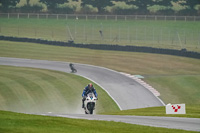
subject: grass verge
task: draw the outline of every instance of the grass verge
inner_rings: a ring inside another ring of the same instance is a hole
[[[200,81],[200,76],[199,74],[195,75],[180,75],[162,76],[150,76],[145,79],[146,83],[147,82],[155,88],[161,93],[161,98],[166,104],[171,103],[178,103],[195,104],[199,104],[200,106]]]
[[[130,110],[116,111],[115,113],[115,111],[103,113],[101,114],[112,115],[127,115],[144,116],[156,116],[173,117],[183,117],[196,118],[200,118],[200,106],[199,104],[197,105],[186,105],[186,114],[182,114],[176,115],[178,114],[173,115],[175,114],[166,114],[165,111],[165,107],[153,107],[137,109]]]
[[[199,51],[199,31],[200,25],[198,22],[170,21],[153,21],[143,20],[131,21],[127,20],[127,21],[121,20],[117,21],[113,20],[78,20],[70,19],[66,20],[46,19],[17,19],[9,18],[11,19],[6,19],[0,18],[0,31],[1,35],[10,36],[24,37],[35,38],[40,38],[50,40],[67,41],[73,39],[75,43],[106,44],[132,45],[146,46],[162,48],[166,48],[179,49],[186,48],[191,51]]]
[[[81,108],[82,104],[81,96],[83,89],[90,81],[79,76],[71,74],[60,72],[41,69],[25,68],[20,67],[0,66],[0,110],[6,110],[18,112],[33,113],[46,113],[50,112],[55,113],[84,113],[83,109]],[[99,100],[97,102],[97,106],[95,112],[98,113],[108,111],[119,110],[118,106],[115,103],[107,94],[107,93],[94,83],[93,83],[96,89],[99,96]]]

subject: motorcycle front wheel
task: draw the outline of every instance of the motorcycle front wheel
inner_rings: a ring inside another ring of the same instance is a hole
[[[90,110],[90,114],[93,114],[93,110],[94,109]]]
[[[93,103],[88,103],[87,107],[89,111],[89,114],[93,114],[93,112],[95,104]]]

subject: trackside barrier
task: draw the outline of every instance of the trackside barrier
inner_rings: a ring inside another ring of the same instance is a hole
[[[26,38],[13,37],[5,36],[0,36],[0,40],[4,40],[22,42],[27,42],[45,44],[49,45],[62,46],[74,47],[85,48],[101,50],[108,50],[121,51],[138,52],[148,53],[163,54],[179,56],[188,57],[193,58],[200,59],[200,52],[188,51],[185,49],[178,50],[174,49],[167,49],[150,47],[140,46],[133,46],[125,45],[127,46],[116,45],[98,44],[76,44],[72,41],[67,42],[55,41],[44,40],[40,39]]]
[[[185,104],[167,104],[166,107],[166,114],[186,114],[185,108]]]
[[[153,15],[101,15],[77,14],[51,14],[33,13],[0,13],[0,18],[4,18],[11,19],[9,18],[24,19],[29,19],[33,18],[40,19],[51,19],[62,20],[75,19],[90,20],[116,20],[114,21],[123,20],[125,21],[130,20],[150,20],[157,21],[161,20],[166,21],[192,21],[197,22],[195,21],[200,21],[200,16],[171,16]]]

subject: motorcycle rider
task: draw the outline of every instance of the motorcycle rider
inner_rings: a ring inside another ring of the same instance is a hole
[[[73,71],[71,72],[74,72],[74,68],[75,70],[74,65],[75,64],[70,63],[69,65],[71,70]]]
[[[82,100],[82,108],[86,108],[85,107],[84,101],[86,100],[87,94],[91,93],[95,93],[94,94],[97,99],[97,95],[98,97],[96,90],[93,86],[92,83],[89,83],[84,89],[82,95],[83,99]]]

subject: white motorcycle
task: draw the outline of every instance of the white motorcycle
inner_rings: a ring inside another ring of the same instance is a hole
[[[93,93],[89,93],[86,98],[85,102],[85,106],[86,105],[84,109],[85,109],[85,114],[93,114],[93,111],[95,108],[96,103],[97,99]]]

